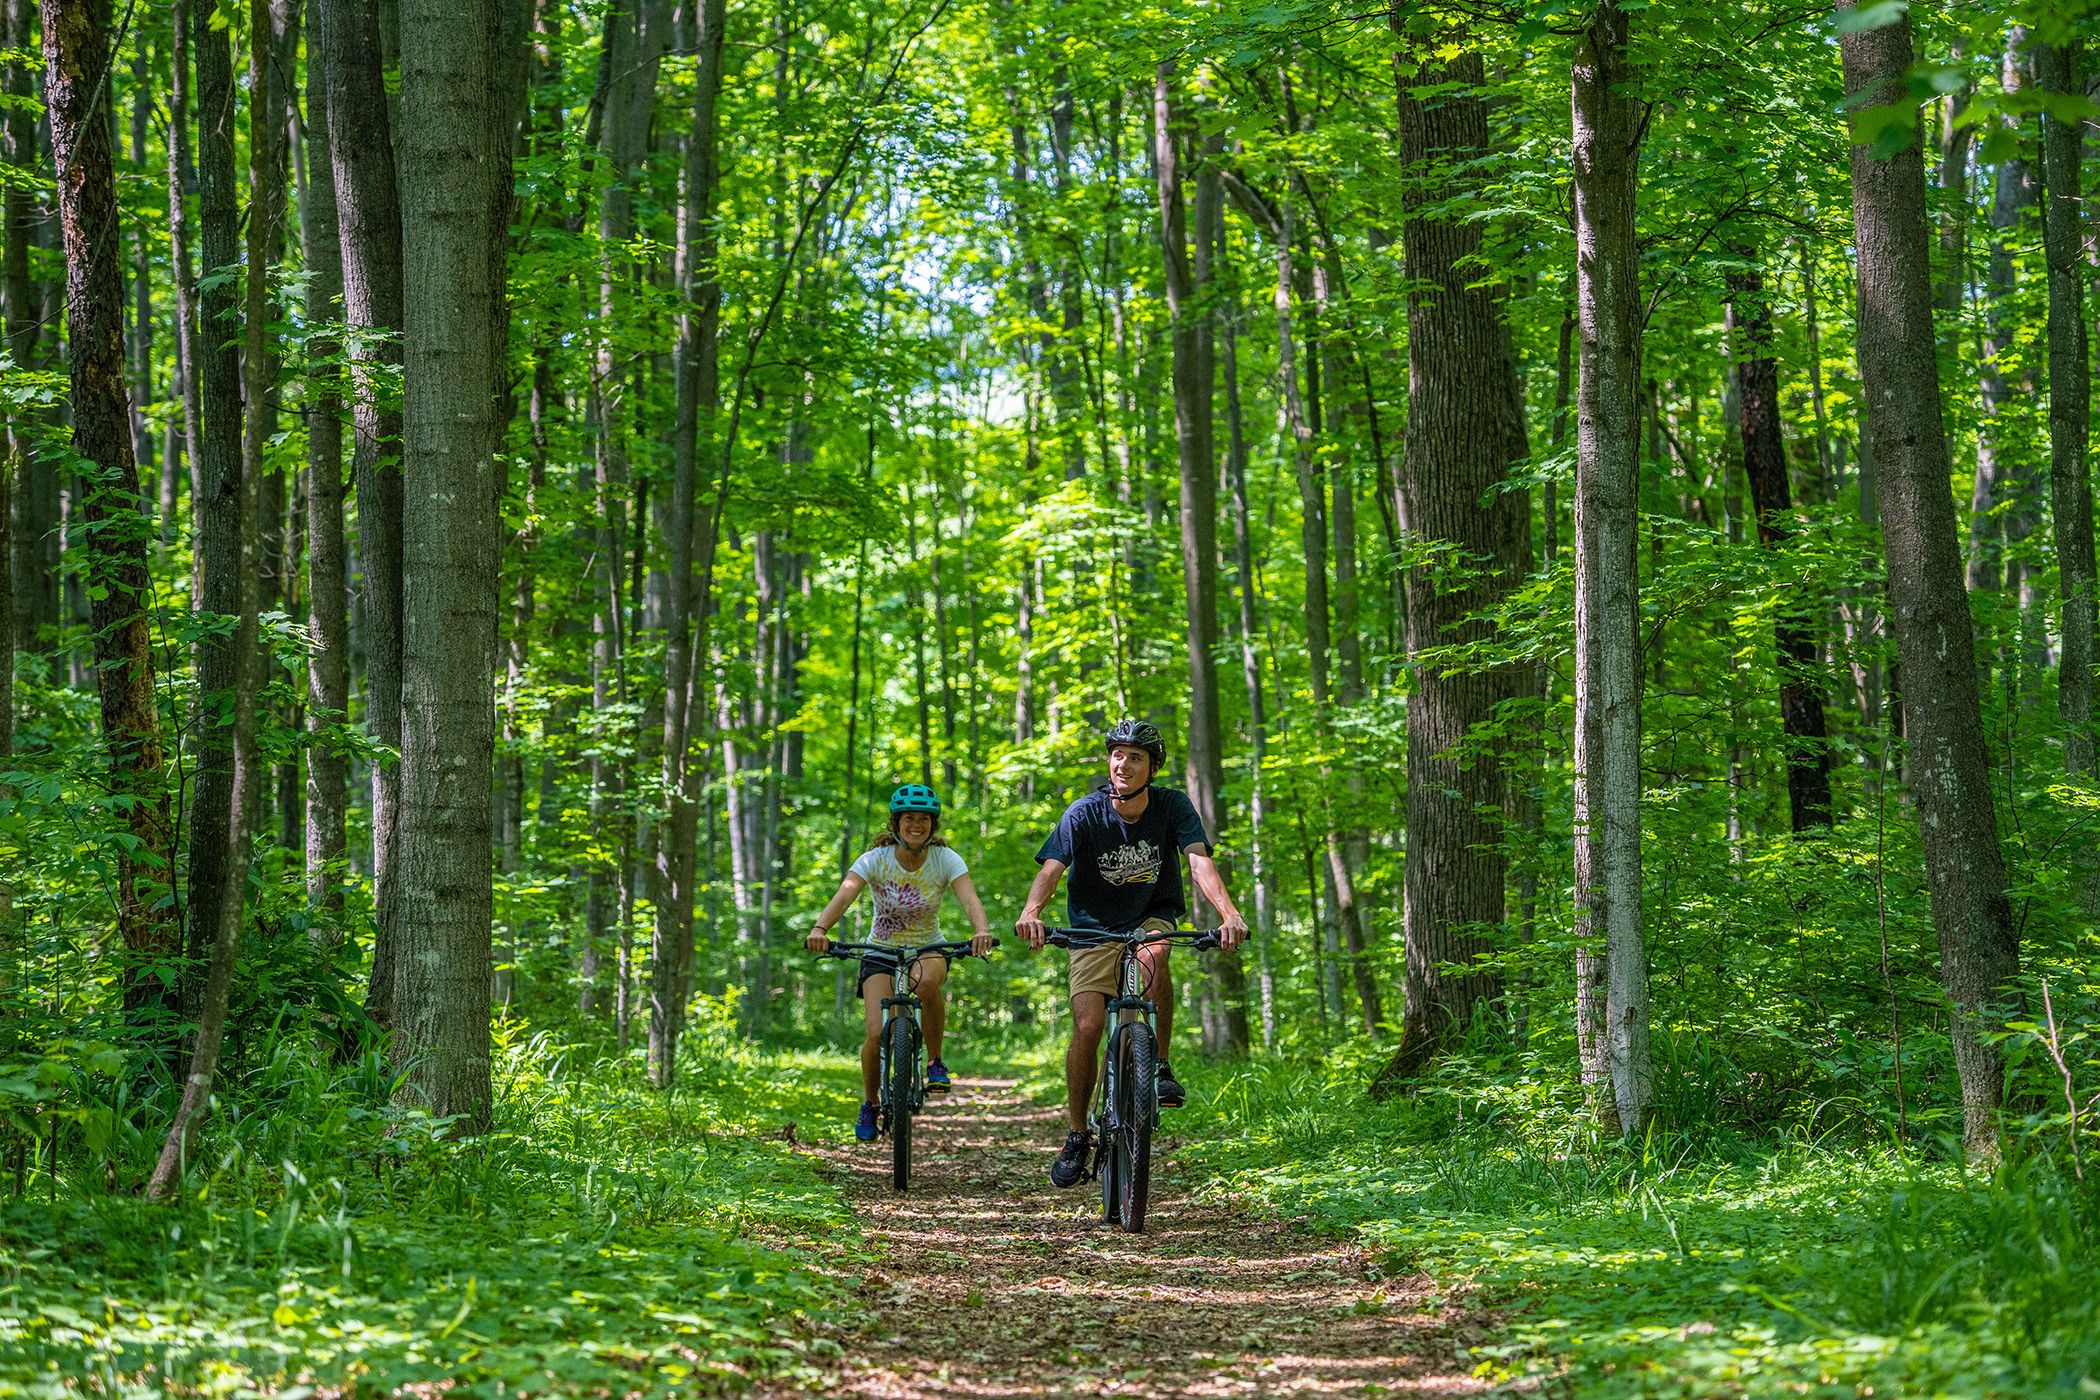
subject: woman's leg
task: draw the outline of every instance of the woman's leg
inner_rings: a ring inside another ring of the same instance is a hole
[[[884,1019],[882,1003],[892,985],[890,972],[884,971],[868,978],[862,984],[862,995],[865,1011],[865,1036],[861,1051],[864,1102],[872,1104],[878,1101],[878,1085],[880,1069],[880,1040]]]
[[[916,963],[913,970],[913,987],[921,1002],[921,1024],[930,1060],[941,1060],[945,1025],[945,1001],[944,988],[948,965],[944,958],[928,957]]]

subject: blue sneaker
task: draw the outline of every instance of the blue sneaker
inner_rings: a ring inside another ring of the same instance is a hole
[[[863,1142],[873,1141],[877,1136],[877,1121],[876,1110],[873,1104],[864,1102],[860,1107],[854,1131],[857,1139]]]
[[[928,1065],[926,1072],[926,1088],[929,1093],[946,1094],[951,1090],[951,1081],[949,1072],[940,1058],[934,1058]]]

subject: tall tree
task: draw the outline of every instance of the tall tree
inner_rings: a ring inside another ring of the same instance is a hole
[[[313,31],[323,63],[342,257],[345,319],[352,331],[353,467],[359,549],[365,722],[374,743],[397,751],[402,741],[403,501],[401,467],[402,416],[390,380],[402,360],[400,340],[404,321],[402,212],[382,55],[378,0],[315,0]],[[370,765],[372,866],[377,919],[367,1008],[383,1022],[390,1020],[401,920],[392,892],[392,849],[400,779],[398,764],[381,757]]]
[[[2042,157],[2047,192],[2043,228],[2047,270],[2051,503],[2062,615],[2058,701],[2067,773],[2077,778],[2095,769],[2093,718],[2095,595],[2094,504],[2087,457],[2090,422],[2090,370],[2085,312],[2083,252],[2082,121],[2066,116],[2067,107],[2085,95],[2086,76],[2083,40],[2069,35],[2061,42],[2044,42],[2037,50],[2038,87],[2057,104],[2044,107]]]
[[[720,461],[715,420],[720,404],[718,339],[721,299],[717,268],[715,189],[719,174],[717,106],[721,88],[726,0],[705,0],[698,8],[695,85],[686,152],[679,274],[688,305],[680,317],[672,502],[664,527],[671,543],[661,764],[667,811],[658,851],[658,881],[651,954],[650,1066],[653,1082],[667,1087],[674,1075],[676,1045],[684,1008],[684,976],[692,953],[697,795],[691,784],[696,685],[695,620],[710,600],[717,522],[715,501],[699,497],[699,468]]]
[[[1213,151],[1200,158],[1195,181],[1195,244],[1193,252],[1181,173],[1183,143],[1193,143],[1193,129],[1175,111],[1175,64],[1163,61],[1156,69],[1154,100],[1155,159],[1167,298],[1172,327],[1174,417],[1180,469],[1182,550],[1186,607],[1190,702],[1186,766],[1189,795],[1208,832],[1218,836],[1222,814],[1222,737],[1215,663],[1218,635],[1216,608],[1216,456],[1214,448],[1215,341],[1210,309],[1205,303],[1211,288],[1215,225],[1221,213],[1222,189]],[[1223,953],[1218,958],[1225,1012],[1222,1053],[1244,1055],[1249,1039],[1243,979],[1236,957]]]
[[[1615,0],[1599,0],[1577,38],[1572,67],[1574,203],[1579,341],[1576,486],[1576,825],[1575,870],[1578,938],[1586,945],[1605,944],[1605,1044],[1617,1123],[1628,1134],[1641,1132],[1652,1094],[1641,895],[1641,688],[1638,558],[1638,467],[1641,408],[1638,269],[1635,233],[1638,130],[1628,57],[1629,15]]]
[[[1851,153],[1858,268],[1858,351],[1882,514],[1889,597],[1901,671],[1904,733],[1944,984],[1953,1003],[1952,1036],[1963,1101],[1965,1146],[1974,1157],[1994,1154],[2003,1084],[2002,1055],[1991,1038],[1993,1010],[2018,968],[2019,943],[2007,901],[1957,530],[1932,325],[1928,230],[1920,146],[1914,129],[1897,150],[1856,142]],[[1859,16],[1850,2],[1837,4],[1838,17],[1866,22],[1840,36],[1846,95],[1853,108],[1902,102],[1913,59],[1911,25],[1904,14]]]
[[[341,347],[330,338],[315,334],[308,340],[306,511],[308,543],[308,623],[315,648],[308,665],[306,710],[307,747],[305,873],[309,899],[322,910],[338,908],[342,895],[336,872],[347,856],[348,767],[334,730],[347,721],[349,686],[348,570],[342,449],[342,377],[333,362]],[[310,56],[307,71],[305,127],[308,174],[300,211],[306,281],[305,314],[310,327],[339,320],[343,283],[334,169],[330,152],[326,65]],[[332,939],[337,931],[325,921],[317,927]]]
[[[230,34],[209,5],[192,9],[192,42],[197,70],[201,235],[206,278],[201,289],[199,375],[201,489],[194,498],[199,604],[214,622],[195,648],[199,718],[188,857],[186,946],[193,974],[188,985],[192,1007],[203,992],[195,976],[208,973],[213,951],[229,918],[238,926],[239,913],[222,911],[245,900],[244,835],[237,825],[236,789],[249,794],[244,765],[253,759],[236,741],[237,719],[253,698],[246,681],[246,656],[254,647],[252,591],[253,493],[243,465],[241,352],[237,337],[240,304],[235,112],[235,84]]]
[[[1402,1045],[1394,1070],[1468,1023],[1479,1004],[1499,991],[1499,978],[1478,966],[1503,915],[1507,860],[1499,824],[1506,783],[1502,756],[1478,749],[1478,733],[1515,689],[1511,670],[1455,664],[1437,652],[1482,641],[1491,629],[1480,617],[1506,594],[1521,570],[1527,525],[1524,493],[1504,489],[1512,469],[1527,453],[1503,290],[1477,276],[1483,238],[1479,221],[1448,212],[1492,151],[1482,57],[1471,46],[1441,62],[1436,53],[1469,35],[1418,35],[1396,52],[1402,161],[1416,175],[1405,183],[1409,398],[1404,457],[1405,521],[1415,547],[1437,551],[1407,573],[1406,630],[1414,680],[1407,699],[1407,876],[1403,894],[1406,956]]]
[[[1793,531],[1788,518],[1793,506],[1789,469],[1782,440],[1777,363],[1774,357],[1771,308],[1753,250],[1741,249],[1748,266],[1727,275],[1734,340],[1736,399],[1745,475],[1749,484],[1760,545],[1769,550],[1781,550]],[[1779,671],[1779,701],[1784,735],[1791,827],[1796,833],[1830,827],[1833,819],[1826,722],[1820,684],[1820,645],[1824,606],[1821,598],[1789,598],[1775,615],[1774,632]]]
[[[123,304],[111,124],[98,107],[112,56],[109,0],[45,0],[42,9],[46,88],[66,271],[65,301],[73,430],[84,531],[80,546],[89,593],[109,797],[127,835],[113,850],[116,928],[127,955],[124,982],[126,1010],[164,1049],[176,990],[166,978],[180,951],[180,930],[168,899],[172,835],[159,729],[149,617],[151,594],[146,555],[153,526],[141,507],[131,436],[123,342]]]
[[[519,14],[501,0],[401,0],[401,187],[404,236],[404,600],[401,804],[395,851],[398,907],[416,914],[400,924],[391,1009],[408,1092],[440,1116],[459,1115],[469,1128],[486,1128],[491,1108],[489,1007],[493,908],[491,840],[498,576],[492,543],[497,537],[507,312],[505,278],[512,185],[513,85],[522,75],[508,46],[524,41]]]

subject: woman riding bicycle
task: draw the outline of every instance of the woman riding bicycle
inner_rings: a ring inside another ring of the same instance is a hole
[[[944,894],[952,889],[975,930],[971,951],[981,956],[994,946],[986,915],[962,858],[937,834],[942,806],[937,794],[925,784],[911,783],[898,787],[890,797],[888,829],[852,866],[810,931],[804,946],[819,953],[830,947],[830,932],[865,887],[874,890],[874,919],[869,941],[917,944],[936,940],[937,915]],[[884,998],[890,994],[890,967],[875,959],[862,959],[857,977],[867,1020],[861,1055],[864,1094],[854,1132],[860,1141],[871,1141],[878,1135],[876,1110]],[[922,1003],[921,1021],[929,1057],[925,1088],[932,1093],[948,1093],[952,1080],[941,1058],[945,1023],[944,985],[948,968],[946,957],[931,953],[914,963],[910,984]]]

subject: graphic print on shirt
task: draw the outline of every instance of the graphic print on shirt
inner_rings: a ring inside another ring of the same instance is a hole
[[[1161,849],[1151,842],[1142,839],[1134,843],[1116,846],[1101,851],[1096,860],[1102,878],[1112,886],[1152,885],[1157,879],[1161,864]]]
[[[939,906],[953,882],[968,873],[966,864],[951,848],[933,847],[926,852],[920,870],[904,870],[893,847],[877,847],[863,854],[852,866],[852,872],[866,881],[875,900],[871,936],[877,942],[925,941],[935,936]]]
[[[909,932],[931,934],[945,884],[930,891],[911,877],[925,872],[905,872],[899,869],[900,879],[880,879],[871,882],[875,898],[875,916],[872,933],[874,941],[897,941],[898,935]]]

